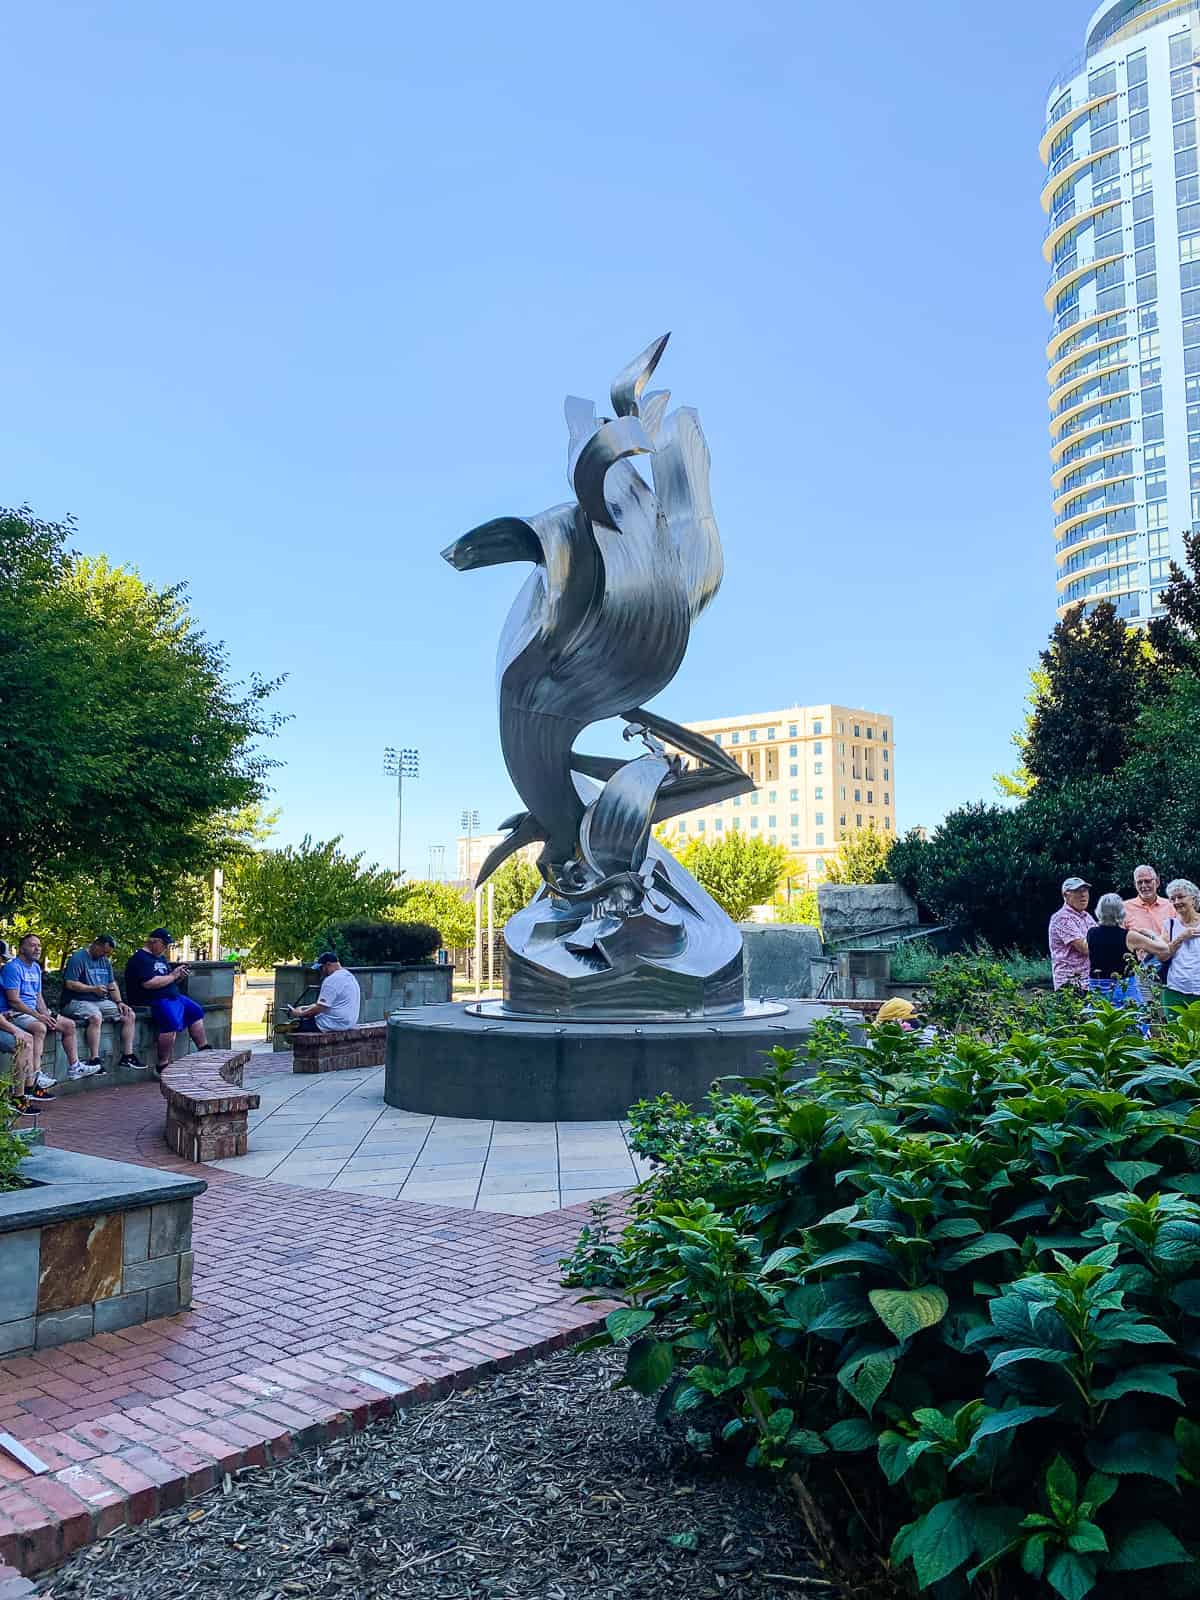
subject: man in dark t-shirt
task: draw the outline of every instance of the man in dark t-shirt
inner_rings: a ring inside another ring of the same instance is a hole
[[[179,990],[179,981],[187,977],[188,969],[185,965],[172,965],[166,954],[173,940],[167,928],[158,928],[148,936],[144,946],[131,956],[125,967],[125,984],[129,1005],[148,1007],[159,1027],[156,1068],[158,1072],[171,1063],[176,1033],[185,1026],[198,1050],[209,1049],[205,1035],[203,1007]]]

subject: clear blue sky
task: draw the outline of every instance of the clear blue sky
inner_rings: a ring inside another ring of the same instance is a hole
[[[1081,48],[1087,0],[826,7],[774,1],[405,6],[379,0],[212,0],[202,8],[132,0],[8,8],[0,33],[5,62],[4,382],[0,385],[0,502],[79,519],[79,542],[162,582],[187,579],[197,614],[242,672],[289,673],[277,705],[294,717],[275,745],[282,838],[339,833],[374,859],[393,859],[395,795],[379,771],[384,743],[420,746],[424,776],[407,790],[405,867],[423,876],[430,842],[452,847],[464,805],[493,828],[516,804],[500,759],[493,702],[494,645],[522,569],[455,574],[437,553],[456,533],[500,512],[532,512],[567,498],[563,394],[605,397],[610,376],[657,332],[674,331],[660,375],[679,401],[699,408],[710,443],[727,576],[659,710],[680,720],[832,699],[893,712],[901,828],[992,792],[991,773],[1008,762],[1029,668],[1053,621],[1038,141],[1050,75]]]

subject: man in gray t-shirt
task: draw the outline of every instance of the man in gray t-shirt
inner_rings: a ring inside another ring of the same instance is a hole
[[[99,1049],[102,1021],[108,1020],[121,1025],[121,1066],[143,1066],[134,1052],[135,1012],[122,999],[111,962],[116,941],[109,935],[97,935],[89,945],[76,951],[68,957],[63,972],[62,1013],[85,1025],[87,1056],[84,1065],[96,1071],[103,1070]]]
[[[313,1005],[305,1007],[288,1007],[293,1017],[300,1018],[298,1032],[341,1031],[358,1025],[361,1005],[361,988],[353,973],[342,967],[335,951],[324,951],[317,959],[313,967],[321,972],[322,981],[317,1001]]]

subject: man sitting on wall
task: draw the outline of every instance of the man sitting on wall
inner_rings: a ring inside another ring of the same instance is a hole
[[[297,1032],[341,1031],[358,1025],[361,1005],[361,988],[353,973],[342,967],[335,951],[326,951],[319,954],[313,968],[320,971],[322,979],[317,1001],[312,1006],[288,1008],[292,1016],[300,1019]]]
[[[174,939],[166,928],[158,928],[147,937],[144,947],[131,956],[125,967],[126,992],[131,1006],[148,1006],[159,1028],[155,1071],[160,1072],[171,1063],[176,1035],[181,1028],[186,1028],[198,1050],[208,1050],[203,1020],[205,1011],[199,1004],[180,991],[179,983],[187,978],[189,968],[184,965],[171,965],[165,955]]]
[[[19,941],[17,955],[6,963],[0,976],[10,1020],[31,1037],[35,1072],[34,1085],[28,1092],[29,1100],[44,1102],[55,1098],[51,1091],[55,1079],[41,1069],[44,1046],[48,1033],[62,1037],[70,1078],[74,1080],[94,1076],[100,1068],[86,1065],[78,1060],[75,1023],[68,1018],[54,1016],[45,1003],[40,962],[42,947],[38,935],[28,934]]]
[[[6,1015],[0,1012],[0,1056],[12,1054],[12,1068],[10,1084],[11,1104],[18,1115],[40,1112],[41,1106],[38,1100],[29,1096],[34,1087],[36,1070],[33,1064],[33,1039],[9,1021]],[[55,1095],[47,1094],[42,1099],[55,1099]]]
[[[110,935],[98,935],[86,947],[75,951],[67,960],[63,976],[63,1014],[85,1024],[87,1065],[102,1068],[99,1050],[102,1020],[109,1020],[121,1024],[121,1048],[120,1065],[138,1067],[143,1065],[134,1052],[135,1015],[133,1009],[122,1001],[112,964],[115,941]]]

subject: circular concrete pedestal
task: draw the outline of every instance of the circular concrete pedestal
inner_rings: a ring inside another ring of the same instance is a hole
[[[668,1093],[692,1104],[701,1104],[715,1078],[732,1075],[755,1076],[764,1068],[763,1053],[777,1046],[801,1049],[815,1019],[829,1007],[792,1001],[773,1016],[676,1022],[532,1022],[479,1016],[460,1004],[431,1006],[394,1013],[389,1017],[384,1098],[390,1106],[425,1114],[510,1121],[604,1121],[624,1118],[635,1101]]]

